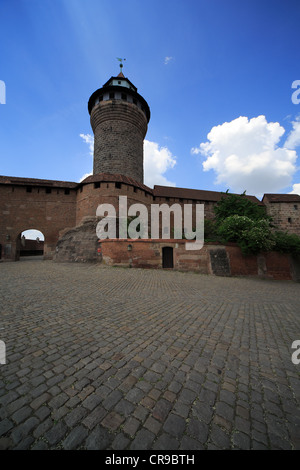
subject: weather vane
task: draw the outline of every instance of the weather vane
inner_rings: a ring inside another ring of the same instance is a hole
[[[116,59],[120,62],[120,72],[122,72],[123,65],[123,61],[127,60],[124,58],[125,59],[119,58]]]

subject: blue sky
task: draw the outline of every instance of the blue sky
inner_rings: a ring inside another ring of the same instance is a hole
[[[151,116],[145,143],[145,184],[166,184],[207,190],[243,192],[261,197],[265,193],[300,192],[300,102],[299,18],[300,4],[298,0],[94,0],[0,0],[1,29],[0,80],[5,83],[6,95],[5,104],[0,104],[0,171],[2,175],[76,181],[92,171],[92,159],[90,148],[92,134],[87,107],[89,96],[111,77],[119,73],[118,57],[125,58],[123,72],[137,87],[150,106]]]

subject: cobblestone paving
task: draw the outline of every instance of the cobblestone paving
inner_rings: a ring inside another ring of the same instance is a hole
[[[164,450],[227,449],[300,449],[300,366],[292,363],[292,342],[300,338],[300,283],[217,277],[171,271],[110,268],[85,264],[57,264],[50,261],[23,261],[0,264],[0,339],[6,343],[6,365],[0,365],[0,449],[141,449]]]

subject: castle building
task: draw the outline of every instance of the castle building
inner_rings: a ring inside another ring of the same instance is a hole
[[[170,206],[177,202],[183,209],[184,204],[192,204],[194,209],[199,204],[204,204],[204,217],[213,219],[214,215],[213,207],[223,196],[221,192],[162,186],[147,187],[144,183],[143,158],[143,144],[150,118],[150,109],[145,99],[137,92],[137,88],[121,71],[118,76],[113,76],[100,88],[91,95],[88,102],[91,126],[94,134],[94,151],[93,174],[80,182],[57,181],[53,180],[0,176],[0,261],[18,261],[21,249],[21,233],[29,229],[36,229],[44,233],[44,258],[60,261],[94,261],[127,266],[180,268],[187,269],[197,269],[201,272],[214,271],[211,267],[207,269],[207,259],[220,258],[219,267],[228,255],[217,251],[216,247],[210,248],[206,246],[200,251],[187,253],[184,247],[185,240],[167,239],[163,238],[163,227],[160,228],[160,238],[153,240],[133,240],[127,239],[99,240],[96,233],[96,227],[98,220],[96,216],[97,207],[101,204],[113,204],[118,215],[119,196],[127,196],[128,205],[139,203],[149,208],[153,204],[166,204]],[[254,196],[245,196],[256,203],[265,206],[279,228],[300,235],[300,196],[265,194],[261,202]],[[225,260],[225,272],[228,267]]]

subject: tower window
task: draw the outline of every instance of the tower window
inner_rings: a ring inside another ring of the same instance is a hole
[[[137,101],[134,97],[133,99],[133,103],[136,105],[137,105]]]
[[[115,188],[120,189],[121,189],[121,183],[120,182],[116,182],[115,184]]]
[[[103,96],[102,94],[99,98],[99,102],[103,100]]]
[[[121,85],[121,81],[118,81],[118,84]]]
[[[32,187],[31,186],[27,186],[26,188],[26,192],[31,193],[32,191]]]
[[[298,210],[298,206],[296,205],[294,205],[294,209],[297,210]]]
[[[69,195],[70,193],[70,189],[65,189],[64,193],[65,195]]]
[[[121,94],[121,99],[127,101],[127,95],[124,93]]]
[[[112,99],[114,99],[115,95],[115,93],[114,92],[110,92],[109,94],[109,98]]]
[[[46,194],[50,194],[51,192],[51,188],[46,188]]]
[[[100,188],[100,182],[95,182],[94,185],[94,189]]]
[[[288,221],[291,225],[292,221],[291,217],[290,216],[288,219]]]

